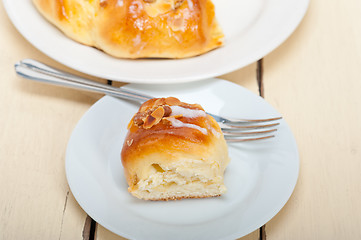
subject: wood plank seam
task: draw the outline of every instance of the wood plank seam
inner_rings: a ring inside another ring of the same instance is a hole
[[[266,232],[266,224],[264,225],[260,228],[260,232],[259,237],[260,235],[260,240],[266,240],[267,239]]]
[[[96,232],[97,224],[99,224],[88,215],[87,220],[88,218],[90,219],[90,223],[88,223],[90,226],[84,226],[84,230],[85,228],[86,227],[88,228],[88,233],[86,235],[87,238],[84,238],[85,235],[83,233],[83,240],[95,240],[96,238]],[[113,81],[111,80],[107,80],[107,84],[110,85],[114,84],[113,83]]]
[[[257,73],[256,75],[257,77],[257,82],[259,90],[259,95],[264,98],[264,94],[263,77],[263,59],[261,59],[257,61],[257,71],[256,69]]]
[[[83,232],[82,237],[83,235],[83,240],[95,240],[96,238],[96,233],[97,225],[98,223],[88,215],[87,216],[83,229]],[[112,85],[112,80],[107,80],[107,84],[110,85]]]
[[[91,223],[90,232],[89,240],[95,240],[96,238],[96,230],[98,225],[96,221],[92,219]]]
[[[69,194],[70,191],[68,189],[66,196],[63,209],[61,223],[60,227],[59,240],[61,239],[62,234],[62,230],[64,221],[64,217],[67,205]]]
[[[259,92],[259,94],[263,99],[264,97],[264,93],[263,76],[263,58],[257,61],[257,67],[256,71],[257,73],[256,75]],[[262,240],[266,240],[266,224],[259,228],[259,239]]]
[[[84,225],[82,233],[83,240],[90,240],[91,225],[92,221],[95,221],[88,215],[87,215]]]
[[[84,225],[82,234],[83,240],[92,240],[96,239],[96,231],[97,225],[96,221],[92,219],[88,214]]]

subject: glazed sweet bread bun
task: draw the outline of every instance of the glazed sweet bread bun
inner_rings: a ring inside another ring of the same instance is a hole
[[[35,6],[44,17],[71,38],[83,44],[96,47],[113,56],[121,58],[184,58],[199,55],[221,46],[223,42],[223,33],[215,17],[215,9],[211,0],[91,0],[33,0]]]
[[[229,161],[227,145],[219,125],[211,116],[207,115],[200,105],[183,103],[175,97],[152,99],[144,103],[129,123],[128,131],[121,154],[126,179],[129,185],[128,191],[137,198],[148,200],[172,200],[186,198],[201,198],[219,196],[226,191],[223,179],[224,172]]]

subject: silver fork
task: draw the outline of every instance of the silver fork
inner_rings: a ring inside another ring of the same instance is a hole
[[[142,103],[154,97],[137,92],[115,87],[90,80],[56,69],[32,59],[25,59],[15,64],[15,70],[17,74],[25,78],[53,84],[90,91],[103,93],[109,95],[128,100],[136,101]],[[238,142],[260,140],[275,137],[276,127],[280,124],[278,120],[282,119],[282,117],[278,117],[265,119],[230,119],[206,112],[210,115],[218,122],[221,128],[227,142]]]

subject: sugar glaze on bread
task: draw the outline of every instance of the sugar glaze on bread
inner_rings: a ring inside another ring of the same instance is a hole
[[[144,103],[129,123],[128,131],[121,154],[126,179],[129,185],[128,191],[137,198],[148,200],[170,200],[186,198],[201,198],[218,196],[226,192],[223,180],[223,175],[229,160],[227,146],[220,128],[218,124],[211,116],[207,115],[200,105],[183,103],[175,97],[152,99]]]

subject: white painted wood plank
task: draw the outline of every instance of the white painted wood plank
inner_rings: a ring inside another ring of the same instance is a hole
[[[0,4],[0,74],[0,190],[0,239],[12,240],[25,239],[82,239],[82,230],[86,215],[79,207],[69,191],[66,179],[64,166],[66,145],[71,133],[77,122],[84,113],[100,96],[81,93],[77,91],[38,83],[23,79],[15,75],[13,65],[16,61],[26,58],[34,58],[65,69],[32,47],[14,28],[7,17],[2,4]]]
[[[265,58],[264,82],[265,86],[265,98],[281,112],[291,127],[298,143],[301,161],[299,180],[293,195],[283,210],[271,221],[266,226],[267,240],[340,239],[361,239],[361,144],[361,66],[361,2],[357,0],[343,1],[334,1],[318,0],[311,1],[309,10],[301,25],[288,41],[278,49]]]

